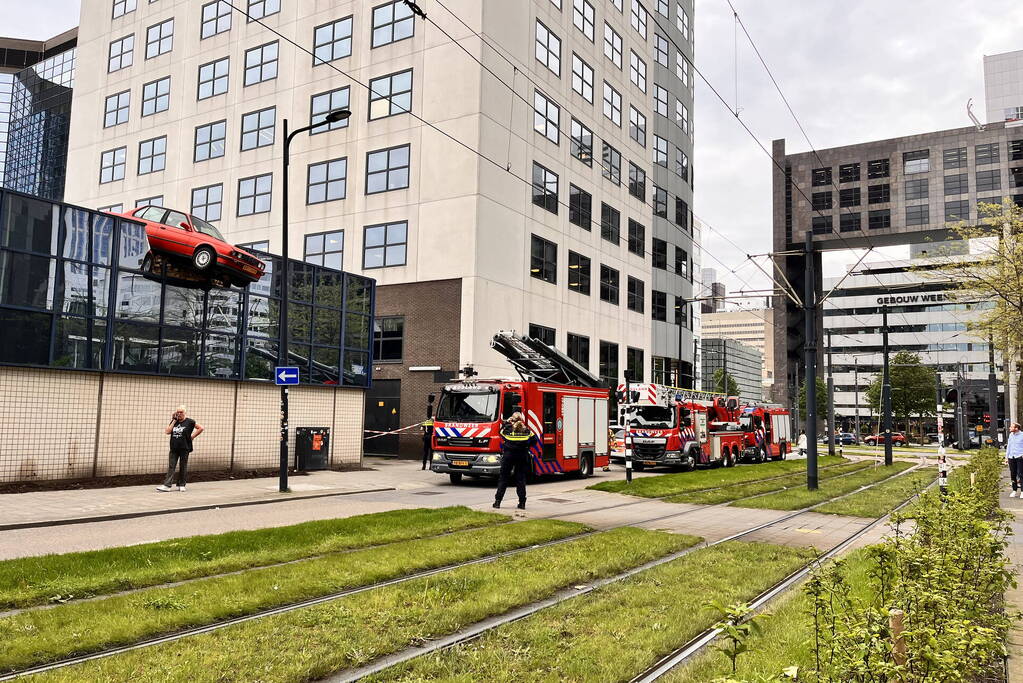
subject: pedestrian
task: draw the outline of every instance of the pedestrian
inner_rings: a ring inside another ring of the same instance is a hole
[[[165,492],[173,490],[172,485],[175,480],[175,472],[177,469],[177,483],[178,491],[186,492],[186,474],[189,455],[193,448],[193,440],[203,432],[204,428],[194,420],[186,416],[186,407],[180,404],[172,414],[172,419],[165,429],[165,434],[170,435],[168,472],[162,485],[157,487],[158,491]]]
[[[1010,497],[1023,497],[1023,432],[1018,422],[1012,422],[1006,445],[1006,457],[1009,467],[1012,489]]]
[[[797,442],[797,447],[800,457],[805,457],[808,445],[807,444],[807,438],[805,430],[801,430]]]
[[[519,509],[525,509],[526,497],[526,478],[531,466],[531,450],[537,442],[536,437],[527,426],[521,413],[515,412],[500,432],[502,448],[502,459],[498,485],[495,496],[494,508],[499,508],[514,470]]]

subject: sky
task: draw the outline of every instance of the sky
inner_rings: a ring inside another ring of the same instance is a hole
[[[78,25],[79,21],[80,0],[36,0],[28,4],[23,0],[0,0],[0,36],[37,40],[48,39]],[[31,10],[26,10],[29,5]]]

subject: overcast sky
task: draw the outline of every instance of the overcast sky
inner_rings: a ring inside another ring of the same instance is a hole
[[[52,37],[78,25],[79,17],[80,0],[36,0],[29,2],[22,0],[0,0],[0,36],[7,37],[41,40]]]

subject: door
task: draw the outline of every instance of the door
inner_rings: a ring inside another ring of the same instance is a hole
[[[366,392],[365,429],[380,432],[396,430],[400,427],[400,400],[401,380],[374,380],[372,387]],[[369,455],[398,456],[399,451],[399,434],[380,436],[368,432],[364,441],[364,454]]]
[[[545,462],[557,461],[557,443],[558,433],[557,424],[558,420],[557,409],[557,394],[550,392],[542,392],[542,416],[543,434],[542,457]]]

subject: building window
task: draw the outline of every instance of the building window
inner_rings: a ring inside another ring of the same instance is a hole
[[[126,147],[120,147],[115,149],[106,151],[101,154],[101,161],[100,184],[107,183],[124,179],[125,175],[126,161]]]
[[[654,47],[653,55],[656,63],[667,68],[669,65],[669,54],[668,41],[664,37],[655,32]]]
[[[572,89],[581,96],[588,102],[593,104],[593,93],[594,73],[592,68],[576,54],[572,54]]]
[[[241,151],[246,151],[260,147],[274,145],[276,108],[270,107],[265,109],[249,113],[243,115],[241,129]]]
[[[630,81],[643,92],[646,93],[646,80],[647,74],[645,62],[639,56],[636,52],[630,50]]]
[[[164,78],[144,84],[142,92],[143,93],[142,104],[142,117],[168,110],[169,106],[170,84],[170,77],[164,77]]]
[[[218,95],[227,93],[229,84],[229,58],[226,57],[200,66],[198,72],[197,99],[201,100]]]
[[[373,23],[372,34],[372,48],[378,47],[410,38],[414,35],[414,19],[411,8],[401,0],[397,0],[374,8],[372,18]]]
[[[157,138],[141,141],[139,144],[138,175],[143,175],[164,170],[166,165],[166,157],[167,139],[165,135]]]
[[[629,162],[629,193],[633,196],[645,201],[645,184],[646,176],[645,172],[633,163]]]
[[[104,128],[110,127],[122,124],[128,121],[130,104],[130,91],[125,91],[105,98]]]
[[[689,308],[684,298],[679,296],[674,296],[674,324],[682,326],[686,326],[686,313]],[[689,317],[691,323],[692,317],[692,314],[690,312]],[[690,324],[687,328],[692,329],[692,325]]]
[[[630,137],[639,144],[644,147],[646,146],[646,117],[635,108],[630,105]]]
[[[976,145],[975,150],[975,161],[977,166],[999,163],[999,143],[994,143]]]
[[[968,200],[954,200],[945,202],[945,222],[957,222],[970,220],[970,204]]]
[[[173,46],[174,19],[172,18],[148,28],[146,40],[146,59],[150,59],[171,51]]]
[[[668,218],[668,196],[667,191],[660,187],[654,186],[653,191],[653,212],[655,217]]]
[[[618,270],[609,267],[605,265],[601,264],[600,271],[600,300],[610,303],[614,305],[619,305],[620,275]]]
[[[539,341],[544,344],[551,347],[555,346],[556,332],[554,328],[549,327],[533,323],[530,323],[528,327],[528,336]]]
[[[370,93],[369,118],[373,120],[411,112],[412,78],[412,69],[403,71],[371,80],[369,86]]]
[[[1001,190],[1000,177],[1000,170],[997,169],[993,170],[976,171],[976,190],[978,193],[983,192]]]
[[[619,348],[617,344],[601,340],[599,343],[599,368],[598,372],[601,378],[611,387],[616,387],[619,380]]]
[[[348,108],[350,103],[350,96],[349,85],[312,96],[310,122],[314,126],[308,134],[313,135],[349,126],[347,118],[324,125],[316,125],[325,120],[328,113],[335,110]]]
[[[886,203],[890,201],[890,186],[887,184],[880,184],[878,185],[868,186],[868,203],[872,204],[879,203]]]
[[[201,13],[201,40],[230,30],[231,26],[231,7],[226,3],[220,0],[216,0],[202,6]]]
[[[560,77],[560,60],[561,40],[553,33],[541,22],[537,20],[535,34],[535,53],[536,59],[545,65],[551,72]]]
[[[929,196],[929,182],[927,178],[919,179],[905,181],[905,200],[912,200],[927,199]]]
[[[943,150],[943,167],[947,170],[952,169],[965,168],[967,165],[967,147],[960,147],[958,148],[952,148]]]
[[[410,145],[403,145],[387,149],[367,153],[366,194],[372,194],[407,188],[409,187],[410,162]]]
[[[280,0],[248,0],[248,13],[250,21],[263,18],[280,12]]]
[[[668,143],[666,139],[654,134],[653,139],[653,153],[652,162],[657,165],[667,168],[668,164]]]
[[[568,333],[567,338],[567,354],[569,358],[584,368],[589,369],[589,338],[585,336]]]
[[[226,139],[226,120],[216,122],[196,127],[194,141],[194,163],[224,156]]]
[[[644,382],[644,350],[631,347],[627,347],[627,366],[626,373],[632,382]]]
[[[861,214],[858,212],[853,212],[849,213],[843,213],[840,217],[840,232],[852,232],[861,230]]]
[[[353,18],[349,16],[314,28],[314,48],[313,67],[350,56],[352,51]]]
[[[667,322],[667,293],[652,289],[651,310],[653,320]]]
[[[689,162],[687,154],[680,148],[677,148],[675,158],[675,174],[687,182],[689,179]]]
[[[583,228],[588,231],[591,229],[592,211],[592,195],[571,183],[570,186],[569,215],[569,222]]]
[[[689,32],[690,28],[689,18],[687,13],[680,2],[676,4],[677,9],[676,22],[677,27],[684,39],[688,41],[690,38]]]
[[[407,222],[402,221],[385,224],[366,226],[364,230],[364,242],[363,269],[398,266],[406,265],[407,245]]]
[[[687,203],[681,197],[675,197],[675,224],[684,230],[688,230],[688,214],[689,212]]]
[[[811,220],[812,234],[829,234],[833,232],[833,218],[830,214],[823,216],[813,216]]]
[[[831,166],[826,168],[821,168],[813,169],[812,174],[812,186],[827,186],[832,184],[832,170]]]
[[[860,180],[860,163],[851,163],[847,164],[839,165],[839,183],[856,182]]]
[[[587,39],[594,43],[595,34],[594,27],[595,12],[592,4],[586,0],[573,0],[573,24],[578,30],[582,32]]]
[[[391,316],[376,319],[374,325],[374,337],[373,358],[374,362],[400,362],[403,357],[403,342],[404,316]]]
[[[689,81],[688,75],[689,71],[688,61],[685,57],[683,53],[680,51],[676,53],[676,75],[681,80],[684,87],[688,87]]]
[[[828,210],[832,209],[833,204],[832,191],[827,191],[825,192],[816,192],[812,194],[812,207],[814,211]]]
[[[631,11],[631,25],[642,37],[645,41],[647,38],[647,33],[648,13],[644,6],[637,0],[632,0]]]
[[[884,209],[880,210],[871,210],[868,214],[868,229],[885,229],[891,227],[890,209]]]
[[[911,174],[925,172],[929,172],[929,150],[917,150],[903,153],[904,171],[905,174]]]
[[[676,123],[682,130],[684,134],[689,134],[689,114],[688,109],[684,103],[680,100],[676,98]]]
[[[968,184],[968,174],[964,173],[944,176],[944,195],[950,195],[965,194],[969,191]]]
[[[111,205],[97,208],[97,211],[101,212],[110,213],[123,213],[124,209],[123,204],[114,204],[116,205]]]
[[[108,72],[114,72],[132,65],[133,61],[134,36],[133,34],[114,41],[110,43],[108,55]]]
[[[906,206],[906,225],[910,226],[925,225],[929,223],[929,208],[927,204],[922,205]]]
[[[265,174],[257,176],[239,179],[238,198],[238,215],[243,216],[270,212],[271,208],[272,184],[272,174]]]
[[[569,250],[568,281],[568,286],[571,291],[588,296],[590,295],[591,259],[575,252]]]
[[[244,87],[277,78],[278,68],[278,44],[277,41],[246,50],[244,64]]]
[[[554,214],[558,214],[558,175],[538,163],[533,162],[533,184],[532,203]]]
[[[867,172],[867,178],[870,179],[889,177],[890,173],[890,163],[889,159],[879,159],[879,160],[868,161]]]
[[[606,204],[602,203],[601,208],[601,237],[605,240],[617,245],[620,240],[620,212]]]
[[[336,230],[321,233],[306,235],[304,246],[304,260],[307,262],[340,270],[342,270],[344,242],[344,230]]]
[[[861,190],[858,186],[854,188],[849,188],[841,189],[839,193],[839,204],[840,208],[844,208],[860,206],[861,200]]]
[[[689,275],[688,262],[688,255],[686,251],[680,247],[676,246],[675,249],[674,270],[676,275],[683,278],[688,279]]]
[[[645,301],[644,282],[629,275],[627,283],[627,308],[635,312],[643,313],[645,309]]]
[[[604,141],[602,152],[602,175],[617,185],[621,185],[621,155],[619,151]]]
[[[163,195],[158,195],[152,197],[142,198],[136,201],[135,206],[137,208],[148,206],[164,207]]]
[[[556,144],[559,144],[560,107],[538,90],[534,90],[534,130]]]
[[[1004,121],[1017,121],[1023,118],[1023,106],[1016,106],[1004,109]]]
[[[220,221],[222,214],[223,184],[218,184],[192,189],[191,194],[191,213],[198,218],[211,222]]]
[[[1018,167],[1016,168],[1010,168],[1009,173],[1010,187],[1015,188],[1019,188],[1023,187],[1023,168]]]
[[[531,245],[531,254],[530,273],[532,277],[556,285],[557,257],[557,247],[555,243],[532,234]]]
[[[571,119],[571,155],[586,165],[591,167],[593,158],[593,135],[591,130],[575,118]]]
[[[269,253],[270,244],[268,240],[261,240],[263,241],[258,241],[246,243],[239,243],[238,246],[248,250],[254,250]]]
[[[1010,141],[1008,144],[1009,155],[1010,161],[1019,161],[1023,160],[1023,139]]]
[[[113,7],[112,18],[118,18],[128,13],[135,11],[137,7],[136,0],[114,0]]]
[[[621,69],[623,64],[622,37],[609,25],[605,21],[604,42],[604,51],[605,57],[611,61],[617,67]]]
[[[654,96],[653,101],[655,113],[666,118],[668,117],[668,90],[659,85],[655,84],[654,87]]]
[[[667,270],[667,259],[668,247],[667,242],[658,238],[652,238],[652,267],[658,269]]]
[[[308,165],[307,176],[307,204],[314,204],[340,200],[346,198],[347,166],[347,158],[338,158],[332,160]]]
[[[628,250],[632,253],[645,258],[645,226],[630,218],[628,221]]]
[[[606,81],[603,82],[603,114],[617,126],[621,126],[622,105],[621,94]]]

